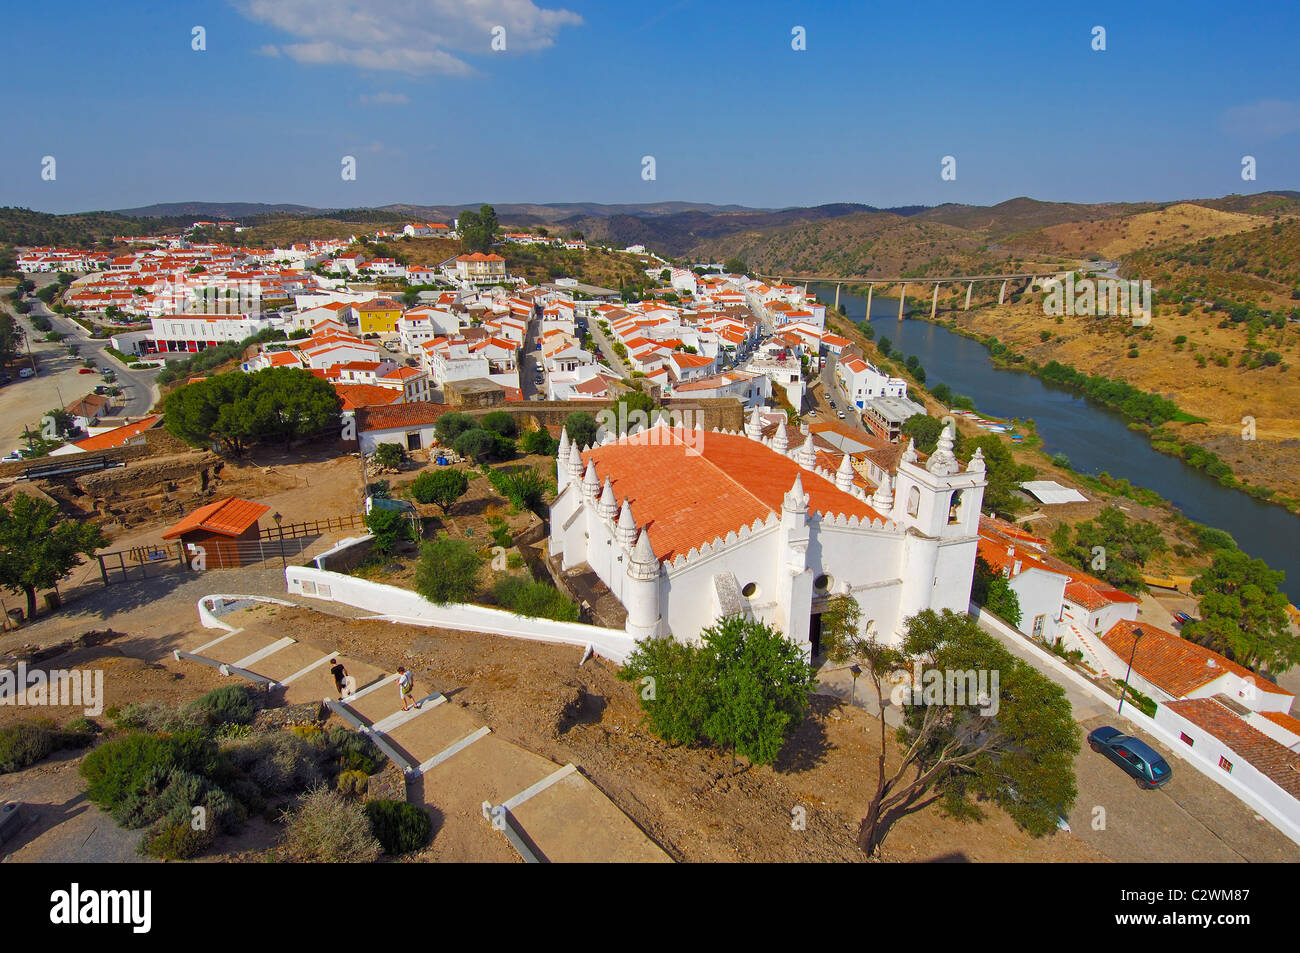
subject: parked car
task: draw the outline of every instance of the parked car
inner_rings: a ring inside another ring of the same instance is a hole
[[[35,376],[35,371],[30,367],[24,367],[19,370],[19,378],[31,378]]]
[[[1179,611],[1174,613],[1174,618],[1180,625],[1184,625],[1190,622],[1196,621],[1186,612]]]
[[[96,372],[94,368],[83,367],[78,369],[78,374],[92,374]]]
[[[846,416],[844,410],[837,410],[837,417],[840,419],[845,419]]]
[[[1088,737],[1088,742],[1093,751],[1105,754],[1135,779],[1139,787],[1147,789],[1157,788],[1168,782],[1173,773],[1171,767],[1159,753],[1140,740],[1124,734],[1112,726],[1102,726],[1092,731]]]

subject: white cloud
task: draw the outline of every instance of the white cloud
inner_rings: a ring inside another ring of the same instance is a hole
[[[490,54],[494,27],[505,26],[508,51],[533,51],[551,47],[560,28],[582,24],[582,16],[564,9],[543,9],[531,0],[297,0],[238,0],[237,7],[244,16],[287,33],[295,42],[281,44],[278,51],[305,64],[342,64],[370,70],[384,70],[415,74],[465,75],[473,70],[458,54]]]
[[[410,101],[406,95],[401,93],[385,92],[379,92],[374,94],[362,94],[359,98],[360,103],[364,105],[408,105]]]
[[[1267,141],[1300,131],[1300,102],[1271,99],[1229,108],[1223,115],[1222,124],[1226,132],[1247,138]]]
[[[262,46],[254,52],[258,55],[270,57],[280,57],[280,51],[276,46],[268,44]]]

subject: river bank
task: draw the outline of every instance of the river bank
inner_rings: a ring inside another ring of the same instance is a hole
[[[1009,420],[1033,421],[1038,440],[1014,446],[1014,452],[1036,467],[1044,479],[1058,479],[1152,507],[1164,525],[1201,524],[1228,532],[1245,552],[1287,572],[1294,589],[1300,581],[1300,556],[1292,541],[1300,536],[1300,518],[1276,505],[1223,486],[1210,475],[1154,448],[1148,435],[1118,413],[1030,373],[1010,373],[1011,367],[997,366],[977,332],[964,334],[945,323],[897,319],[898,301],[873,299],[871,325],[876,341],[889,337],[894,351],[916,356],[926,371],[928,388],[944,381],[954,393],[970,397],[982,414]],[[841,293],[850,320],[834,315],[827,323],[859,344],[875,360],[879,352],[856,325],[865,314],[865,298]],[[1058,453],[1069,459],[1069,470],[1050,463]],[[1070,516],[1056,507],[1043,507],[1046,517]],[[1179,533],[1187,547],[1195,545],[1195,533]],[[821,291],[823,300],[834,301],[832,288]],[[1017,371],[1026,362],[1011,362]]]

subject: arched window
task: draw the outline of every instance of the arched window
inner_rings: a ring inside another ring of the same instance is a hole
[[[948,524],[958,524],[961,520],[962,491],[958,490],[953,492],[950,501],[948,515]]]
[[[920,504],[920,493],[918,487],[913,487],[909,490],[907,502],[907,515],[914,517],[918,516]]]

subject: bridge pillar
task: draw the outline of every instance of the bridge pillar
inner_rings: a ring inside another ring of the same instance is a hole
[[[835,293],[835,308],[838,312],[840,304],[840,295],[841,285],[837,283]]]
[[[931,320],[935,319],[937,311],[937,302],[940,286],[941,285],[936,281],[934,288],[932,299]]]
[[[904,315],[905,295],[907,284],[903,283],[900,290],[900,302],[898,316],[898,320],[902,322]]]
[[[968,284],[968,289],[965,300],[965,305],[964,310],[969,310],[973,288],[973,281]]]
[[[866,308],[866,319],[870,321],[871,312],[872,292],[873,294],[874,284],[868,284],[868,294]]]
[[[1000,291],[999,296],[998,304],[1002,305],[1004,301],[1005,294],[1007,282],[1006,280],[1003,280]]]

